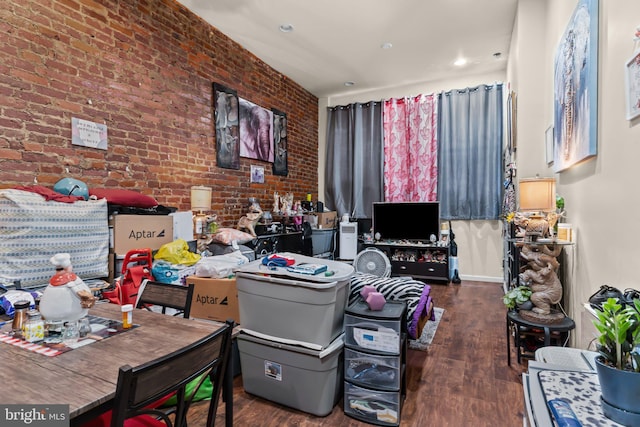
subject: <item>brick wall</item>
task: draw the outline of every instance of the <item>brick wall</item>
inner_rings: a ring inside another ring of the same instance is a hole
[[[307,192],[317,196],[318,134],[318,109],[317,98],[266,64],[173,0],[8,0],[0,10],[0,181],[1,188],[37,183],[50,187],[62,177],[69,176],[83,180],[90,187],[106,187],[134,189],[153,196],[163,205],[189,210],[189,189],[193,184],[213,187],[213,210],[224,225],[233,225],[244,212],[248,197],[257,197],[265,209],[271,209],[273,192],[294,192],[296,199],[303,199]],[[275,108],[288,114],[289,176],[272,176],[270,163],[241,157],[239,171],[216,167],[215,132],[213,121],[212,86],[213,81],[237,90],[238,96],[268,109]],[[108,128],[108,151],[71,145],[71,117],[107,124]],[[265,167],[265,184],[249,183],[251,164]]]

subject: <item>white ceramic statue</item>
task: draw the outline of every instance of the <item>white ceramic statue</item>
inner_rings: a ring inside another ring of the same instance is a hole
[[[51,278],[49,284],[45,289],[41,298],[39,309],[44,319],[50,321],[75,321],[87,315],[88,309],[94,305],[96,299],[87,285],[77,275],[72,272],[72,268],[70,260],[70,254],[66,253],[58,253],[51,258],[50,262],[55,266],[56,272]]]
[[[278,192],[275,192],[273,198],[274,204],[273,202],[273,207],[272,212],[276,214],[278,214],[281,212],[280,197]]]

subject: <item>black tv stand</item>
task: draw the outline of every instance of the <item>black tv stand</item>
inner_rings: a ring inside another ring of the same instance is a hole
[[[384,241],[380,241],[365,243],[365,247],[374,247],[385,253],[391,262],[392,271],[392,275],[397,276],[407,276],[441,282],[449,283],[449,245],[444,246],[430,243],[425,243],[418,241],[405,240],[397,241]]]

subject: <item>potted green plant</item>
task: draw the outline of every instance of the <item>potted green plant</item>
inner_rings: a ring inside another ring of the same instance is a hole
[[[530,297],[532,293],[531,289],[527,286],[522,285],[512,289],[505,293],[503,297],[503,302],[506,307],[511,310],[517,307],[522,307],[523,304],[530,303]]]
[[[602,395],[601,403],[605,416],[623,425],[640,426],[640,415],[638,403],[640,399],[640,299],[633,299],[633,306],[629,305],[625,306],[615,298],[609,298],[602,306],[602,310],[596,310],[596,318],[593,323],[599,333],[597,348],[600,354],[596,359],[596,367]]]

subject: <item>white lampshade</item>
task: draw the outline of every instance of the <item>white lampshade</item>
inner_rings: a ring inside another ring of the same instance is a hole
[[[191,211],[207,211],[211,210],[212,188],[208,187],[200,186],[191,186]]]
[[[519,183],[520,211],[539,212],[548,212],[555,211],[556,207],[556,182],[554,178],[530,178],[526,179],[521,179]]]

